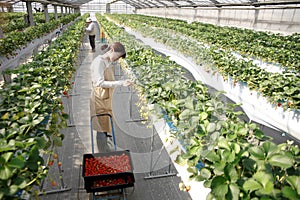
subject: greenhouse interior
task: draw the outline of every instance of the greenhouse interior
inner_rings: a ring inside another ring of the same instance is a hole
[[[0,195],[0,199],[40,199],[44,200],[79,199],[106,200],[110,199],[135,200],[270,200],[300,200],[300,1],[291,0],[0,0]]]

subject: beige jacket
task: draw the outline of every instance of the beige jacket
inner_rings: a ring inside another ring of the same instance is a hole
[[[96,32],[95,25],[92,21],[86,29],[86,31],[87,31],[89,35],[96,35]]]

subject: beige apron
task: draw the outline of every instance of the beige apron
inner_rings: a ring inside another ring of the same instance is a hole
[[[94,87],[92,85],[92,90],[90,103],[90,107],[91,115],[108,113],[108,114],[112,115],[112,97],[114,88],[110,88]],[[108,116],[100,116],[96,118],[93,118],[92,126],[93,124],[93,129],[97,131],[98,132],[107,132],[110,136],[112,132],[110,120]],[[104,73],[104,77],[105,81],[114,81],[114,72],[113,67],[111,67],[106,69]]]

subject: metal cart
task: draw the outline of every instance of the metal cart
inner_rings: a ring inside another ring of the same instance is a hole
[[[125,188],[132,187],[134,186],[135,179],[134,178],[132,161],[131,159],[129,150],[116,151],[116,141],[112,116],[109,114],[97,114],[93,116],[92,115],[90,123],[91,132],[92,154],[84,154],[83,157],[82,171],[82,175],[84,179],[84,188],[87,193],[91,193],[90,195],[90,199],[97,200],[111,200],[115,199],[126,200]],[[92,121],[95,117],[102,117],[105,116],[109,116],[112,129],[112,137],[114,145],[114,151],[110,152],[100,153],[94,153],[94,145]]]

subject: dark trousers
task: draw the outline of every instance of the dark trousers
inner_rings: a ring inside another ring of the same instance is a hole
[[[95,35],[89,35],[89,39],[90,45],[93,50],[95,49]]]

